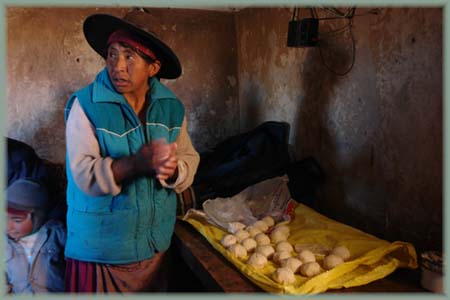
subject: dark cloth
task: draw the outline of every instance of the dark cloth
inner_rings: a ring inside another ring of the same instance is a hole
[[[270,178],[283,175],[290,160],[288,149],[289,124],[282,122],[277,122],[271,121],[263,123],[251,131],[234,136],[226,139],[217,145],[209,152],[201,153],[200,163],[192,186],[195,192],[196,200],[196,204],[199,208],[205,200],[220,197],[230,197],[235,195],[249,186]]]
[[[298,202],[303,203],[309,206],[312,206],[315,199],[316,199],[318,191],[324,183],[326,178],[323,170],[319,163],[312,157],[308,157],[292,163],[287,168],[286,173],[289,179],[288,186],[291,197]]]
[[[116,293],[139,292],[163,292],[167,291],[168,266],[165,252],[161,252],[156,254],[150,259],[130,264],[122,265],[115,265],[81,261],[69,258],[67,258],[65,281],[65,291],[75,293]]]
[[[7,137],[7,164],[8,182],[8,186],[17,179],[28,177],[46,184],[48,183],[48,172],[45,166],[32,147],[27,144],[17,140]]]

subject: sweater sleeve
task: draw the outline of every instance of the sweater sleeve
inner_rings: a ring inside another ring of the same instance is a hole
[[[119,194],[121,190],[121,186],[116,184],[111,166],[113,161],[112,157],[101,157],[100,149],[96,135],[95,129],[87,117],[77,99],[75,99],[68,118],[66,126],[66,140],[69,165],[75,184],[84,192],[91,196],[97,196],[109,194],[115,195]]]
[[[176,140],[177,145],[178,167],[178,175],[177,179],[174,183],[169,185],[165,181],[161,180],[160,181],[163,186],[169,188],[173,188],[178,193],[180,193],[188,188],[193,182],[194,178],[200,159],[199,155],[193,146],[187,130],[187,122],[186,117],[184,117],[179,136]]]

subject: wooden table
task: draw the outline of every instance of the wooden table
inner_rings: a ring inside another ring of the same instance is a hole
[[[183,260],[192,272],[202,284],[206,292],[247,293],[260,293],[265,292],[253,283],[246,277],[231,263],[218,252],[212,246],[197,230],[188,223],[183,221],[177,220],[173,242],[172,251]],[[363,286],[327,291],[334,293],[371,293],[375,292],[382,293],[392,293],[427,292],[420,285],[420,270],[398,269],[392,274],[384,278]]]

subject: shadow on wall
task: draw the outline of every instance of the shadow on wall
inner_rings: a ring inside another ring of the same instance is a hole
[[[435,175],[432,161],[440,160],[439,152],[431,149],[441,149],[438,137],[434,137],[433,129],[439,132],[439,114],[442,108],[433,101],[441,95],[435,90],[441,88],[433,78],[440,82],[439,67],[433,69],[440,58],[428,58],[429,70],[422,71],[417,58],[422,55],[429,43],[423,43],[423,48],[417,48],[417,40],[388,40],[392,48],[386,51],[383,47],[364,49],[366,40],[358,34],[360,43],[359,70],[353,70],[346,76],[337,76],[325,67],[318,48],[303,48],[306,53],[299,80],[304,94],[297,108],[298,119],[295,142],[300,158],[314,156],[327,174],[327,181],[314,205],[317,210],[332,218],[377,236],[391,241],[399,239],[413,243],[418,251],[425,249],[441,250],[442,246],[442,207],[439,203],[439,184],[433,182],[433,178],[425,177]],[[348,40],[334,41],[334,37],[322,43],[322,55],[328,66],[337,71],[344,72],[353,60],[352,45]],[[383,37],[385,26],[381,32],[372,32],[375,38]],[[422,100],[430,95],[429,107],[425,107]],[[402,66],[398,57],[412,58],[410,62],[405,59]],[[437,120],[430,120],[429,116],[434,116]],[[441,180],[437,174],[435,181]],[[371,101],[363,102],[364,97]],[[395,64],[388,64],[391,59]],[[368,135],[365,129],[370,130]]]
[[[73,91],[60,90],[56,98],[60,100],[57,103],[58,107],[52,110],[37,110],[39,113],[35,115],[36,123],[34,127],[28,129],[27,135],[30,137],[26,140],[32,145],[33,145],[40,156],[54,163],[64,163],[65,159],[65,151],[59,151],[60,144],[65,145],[65,130],[64,109],[66,103]],[[61,136],[55,133],[55,131],[62,131],[63,135]]]
[[[328,177],[333,173],[336,147],[333,139],[328,131],[326,126],[327,120],[328,107],[332,96],[333,87],[337,85],[338,78],[323,67],[318,48],[306,48],[307,54],[304,62],[302,75],[300,79],[304,94],[301,104],[297,106],[298,123],[297,134],[295,142],[296,149],[299,149],[299,155],[302,157],[311,156],[316,157],[323,168]],[[315,202],[314,205],[316,208],[319,203]],[[326,185],[330,185],[328,179]]]
[[[266,98],[265,92],[262,86],[255,81],[251,81],[248,85],[247,89],[252,92],[246,92],[246,106],[244,109],[248,116],[246,120],[241,120],[243,124],[242,125],[242,129],[249,130],[256,127],[261,124],[265,120],[261,120],[261,116],[263,115],[263,111],[261,108],[261,100]]]
[[[389,201],[389,196],[385,189],[376,184],[371,180],[370,161],[367,157],[367,153],[353,153],[351,159],[345,163],[345,167],[340,166],[338,153],[342,152],[345,144],[340,138],[330,131],[330,119],[334,117],[330,111],[330,106],[335,96],[334,90],[339,87],[340,83],[345,77],[338,76],[326,68],[323,61],[331,68],[337,72],[342,73],[352,64],[352,48],[347,44],[339,44],[333,39],[326,39],[322,41],[321,48],[309,48],[306,56],[301,81],[304,92],[304,97],[298,108],[297,114],[299,118],[296,141],[296,147],[302,157],[309,156],[316,157],[327,175],[327,180],[318,198],[313,204],[314,208],[333,218],[381,237],[386,234],[385,215],[387,211],[386,205]]]

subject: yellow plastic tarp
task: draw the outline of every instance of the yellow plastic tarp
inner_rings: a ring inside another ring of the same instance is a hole
[[[329,289],[336,289],[363,285],[382,278],[390,274],[398,267],[407,268],[417,268],[417,256],[414,247],[409,243],[398,241],[391,243],[344,224],[337,222],[322,215],[301,203],[295,207],[293,220],[289,223],[290,233],[288,240],[292,245],[299,244],[309,247],[321,247],[325,249],[331,249],[338,245],[345,245],[349,250],[352,256],[348,261],[328,271],[322,269],[320,274],[310,278],[295,274],[296,280],[294,284],[288,285],[279,284],[271,277],[278,266],[271,261],[262,269],[258,270],[246,264],[246,259],[242,260],[235,258],[220,242],[222,237],[228,233],[200,218],[187,218],[186,220],[194,227],[209,241],[211,245],[232,263],[247,277],[253,282],[267,292],[276,293],[299,294],[314,294],[323,292]],[[318,254],[317,259],[320,265],[323,258]]]

